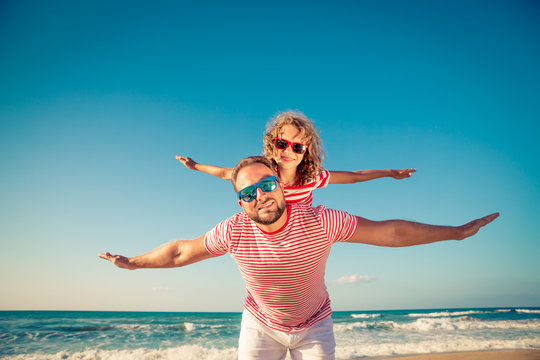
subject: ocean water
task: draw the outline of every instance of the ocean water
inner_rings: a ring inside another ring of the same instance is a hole
[[[5,359],[161,359],[235,359],[237,354],[237,342],[240,329],[241,313],[127,312],[28,311],[2,311],[0,315],[0,358]],[[337,359],[351,359],[367,357],[442,352],[540,348],[540,308],[482,308],[478,309],[448,309],[333,312],[334,328],[337,344],[336,353]]]

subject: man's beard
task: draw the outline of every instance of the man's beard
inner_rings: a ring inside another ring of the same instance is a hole
[[[278,204],[276,201],[276,207],[277,207],[276,211],[262,216],[257,213],[259,212],[254,212],[250,217],[254,222],[259,224],[266,225],[270,225],[274,223],[281,217],[284,212],[286,208],[286,206],[285,202]]]

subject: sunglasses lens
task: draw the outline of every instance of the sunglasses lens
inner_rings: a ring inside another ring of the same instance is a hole
[[[253,186],[250,186],[241,190],[239,194],[240,197],[243,201],[248,202],[249,202],[255,199],[257,195],[256,194],[256,187],[252,185]]]
[[[286,149],[288,145],[288,142],[282,139],[276,139],[275,142],[275,147],[278,149]]]
[[[259,188],[260,186],[261,190],[267,193],[272,191],[276,189],[277,186],[275,180],[273,179],[265,179],[259,183]]]
[[[292,148],[295,153],[302,154],[307,150],[307,146],[302,144],[296,143],[294,144],[293,144]]]

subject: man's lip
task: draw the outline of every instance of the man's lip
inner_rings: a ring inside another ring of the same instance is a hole
[[[261,205],[258,210],[263,210],[272,206],[273,205],[273,201],[271,200],[268,201],[262,204]]]

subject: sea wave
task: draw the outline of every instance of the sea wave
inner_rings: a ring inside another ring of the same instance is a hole
[[[213,329],[222,328],[226,326],[224,325],[213,325],[203,324],[199,324],[188,322],[184,322],[184,324],[183,324],[187,332],[188,331],[192,331],[200,329]]]
[[[441,312],[425,313],[411,313],[407,315],[410,317],[442,317],[461,316],[468,315],[481,314],[492,313],[492,311],[485,311],[472,310],[468,311],[445,311]]]
[[[218,324],[212,325],[199,323],[187,322],[176,324],[122,324],[116,325],[113,327],[123,331],[137,331],[135,332],[144,331],[192,331],[200,329],[213,329],[222,328],[226,325]]]
[[[375,356],[383,356],[468,351],[498,350],[511,349],[534,349],[540,347],[540,338],[529,338],[514,340],[475,340],[464,337],[446,337],[448,338],[416,342],[392,342],[382,343],[376,342],[343,343],[337,338],[336,356],[337,360]],[[186,345],[182,346],[163,349],[153,349],[141,348],[130,350],[96,350],[90,349],[78,352],[63,351],[53,354],[38,353],[7,356],[3,360],[127,360],[133,359],[150,360],[174,360],[178,359],[187,360],[197,360],[201,359],[212,360],[233,360],[237,358],[237,348],[231,347],[222,349],[214,348],[207,348],[201,345]]]
[[[220,349],[214,348],[208,348],[198,345],[184,345],[184,346],[162,349],[150,349],[142,348],[131,350],[88,350],[72,353],[65,351],[59,352],[55,354],[47,354],[41,353],[14,355],[2,358],[5,360],[92,360],[96,359],[105,360],[129,360],[133,359],[148,360],[153,360],[157,359],[168,360],[178,359],[187,360],[198,360],[202,359],[213,360],[232,360],[237,358],[237,348],[231,348]]]
[[[395,327],[402,330],[425,331],[440,330],[471,330],[498,329],[509,330],[511,329],[540,330],[540,320],[524,320],[504,321],[482,320],[465,316],[464,317],[452,318],[420,318],[411,323],[403,323],[395,324]]]
[[[368,319],[378,318],[381,317],[381,314],[351,314],[351,317],[355,318]]]
[[[153,325],[155,326],[148,324],[118,324],[120,325],[115,325],[115,328],[125,331],[148,331],[152,330],[157,326]]]
[[[533,314],[540,314],[540,309],[516,309],[516,312],[520,313]]]
[[[467,337],[459,337],[451,336],[443,339],[439,338],[431,340],[416,342],[412,342],[404,341],[399,343],[395,342],[379,343],[381,342],[360,342],[352,344],[351,343],[340,345],[340,340],[337,341],[336,354],[336,359],[346,359],[367,357],[388,356],[394,356],[416,354],[441,353],[468,351],[502,350],[517,349],[537,349],[540,345],[540,337],[535,337],[513,340],[501,339],[483,340],[471,339]]]
[[[435,330],[481,330],[486,329],[517,330],[533,330],[540,331],[540,319],[507,321],[483,320],[464,316],[455,318],[420,318],[410,322],[383,321],[377,322],[365,322],[367,321],[334,324],[334,330],[336,333],[367,329],[382,330],[399,330],[421,332],[427,332]]]

